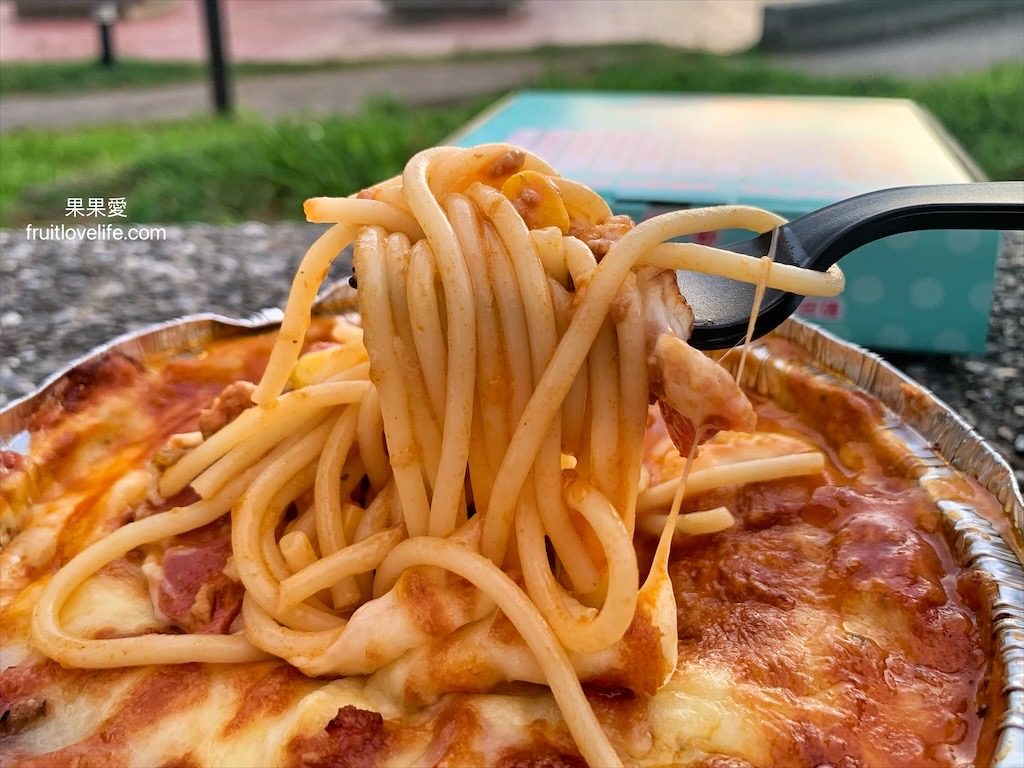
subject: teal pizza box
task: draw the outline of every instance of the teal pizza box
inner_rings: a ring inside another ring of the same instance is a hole
[[[511,142],[539,155],[562,174],[593,187],[615,210],[639,220],[666,210],[721,204],[754,204],[791,219],[836,201],[874,190],[900,186],[978,181],[984,178],[974,164],[926,111],[908,100],[819,97],[594,93],[523,91],[508,97],[449,137],[449,143],[464,146],[493,142]],[[847,277],[846,291],[835,299],[804,299],[798,314],[847,339],[871,347],[901,351],[958,353],[984,351],[1000,233],[991,231],[926,231],[902,234],[871,243],[846,256],[840,265]],[[726,242],[750,235],[735,231],[697,235],[701,243]]]

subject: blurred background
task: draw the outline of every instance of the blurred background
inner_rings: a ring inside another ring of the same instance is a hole
[[[444,140],[515,91],[654,93],[684,97],[705,94],[889,97],[913,100],[935,117],[934,145],[947,146],[950,135],[966,154],[950,154],[977,178],[1024,179],[1024,0],[0,0],[0,405],[30,391],[68,361],[120,333],[193,312],[216,311],[238,316],[283,303],[295,265],[322,227],[301,223],[304,198],[347,194],[399,172],[411,154]],[[970,286],[941,275],[896,288],[883,258],[882,272],[851,283],[848,300],[867,316],[894,302],[905,318],[943,317],[944,326],[932,325],[933,347],[908,345],[904,329],[886,326],[862,343],[896,352],[891,358],[949,402],[1009,459],[1022,482],[1024,471],[1024,236],[1013,232],[1005,238],[948,240],[950,259],[966,264],[974,250],[986,251]],[[26,227],[101,222],[102,218],[71,220],[71,206],[102,202],[115,224],[161,225],[160,238],[134,242],[34,238]],[[780,178],[809,165],[799,142],[769,170]],[[960,326],[965,321],[941,301],[959,295],[980,331],[969,346]],[[820,305],[814,318],[843,333],[839,307]],[[699,160],[731,156],[728,145],[713,152],[685,148]],[[855,159],[842,172],[864,179]],[[344,274],[344,257],[332,275]]]
[[[992,179],[1024,178],[1024,0],[512,0],[0,0],[0,126],[3,160],[0,176],[0,226],[63,220],[65,199],[87,186],[89,195],[128,197],[133,222],[237,221],[300,218],[302,199],[317,194],[348,194],[399,169],[414,151],[436,143],[509,90],[529,86],[553,89],[893,96],[912,98],[934,113]],[[216,6],[231,119],[213,114],[208,10]],[[833,19],[834,9],[852,5],[856,13]]]

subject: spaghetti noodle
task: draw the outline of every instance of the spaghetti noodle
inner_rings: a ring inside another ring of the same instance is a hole
[[[835,295],[843,286],[838,269],[822,274],[766,263],[696,244],[665,243],[671,238],[722,227],[766,231],[781,223],[773,214],[741,206],[668,213],[632,228],[589,189],[560,178],[539,159],[505,144],[466,149],[438,148],[418,154],[398,176],[347,199],[314,198],[305,204],[309,220],[334,224],[310,249],[298,270],[277,341],[250,407],[165,469],[157,488],[166,499],[191,486],[201,500],[127,524],[73,558],[46,587],[35,613],[32,632],[39,648],[66,666],[101,667],[194,661],[233,663],[277,655],[311,675],[373,674],[431,638],[411,631],[383,638],[379,619],[400,614],[402,580],[424,577],[453,588],[439,623],[450,633],[501,611],[536,659],[582,755],[592,766],[622,764],[582,691],[579,670],[609,649],[621,647],[641,613],[661,634],[661,683],[675,664],[675,615],[666,562],[675,532],[706,533],[730,524],[729,512],[721,507],[677,518],[682,494],[723,485],[821,471],[820,457],[742,462],[641,489],[641,458],[650,397],[658,400],[689,472],[698,444],[719,429],[753,427],[750,405],[722,368],[685,345],[687,311],[668,269],[687,268],[760,284],[809,295]],[[62,628],[60,610],[78,586],[104,565],[134,548],[205,525],[230,511],[233,563],[245,588],[241,627],[233,634],[86,639]],[[299,357],[316,291],[332,259],[353,240],[362,328],[338,320],[334,345]],[[632,542],[639,529],[661,536],[654,565],[644,578]]]

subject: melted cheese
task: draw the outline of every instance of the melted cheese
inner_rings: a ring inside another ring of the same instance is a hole
[[[653,697],[648,709],[648,715],[655,738],[655,764],[683,764],[694,762],[707,755],[720,754],[741,756],[756,766],[770,764],[769,736],[757,718],[742,706],[739,695],[740,687],[729,666],[702,665],[680,668],[673,680]]]
[[[981,727],[975,710],[987,672],[986,643],[968,606],[975,602],[936,529],[937,513],[903,466],[873,440],[878,414],[830,386],[800,380],[797,399],[813,401],[808,392],[823,393],[821,411],[792,416],[770,401],[756,401],[760,430],[749,438],[722,432],[700,452],[703,467],[818,448],[828,455],[825,475],[712,490],[684,503],[684,511],[726,504],[738,520],[731,530],[677,541],[670,568],[679,628],[678,664],[668,683],[650,696],[594,687],[587,690],[601,723],[627,763],[640,766],[701,765],[721,755],[759,766],[830,764],[956,766],[973,759]],[[27,627],[34,600],[56,566],[130,517],[149,486],[146,464],[170,432],[194,428],[195,414],[224,384],[255,369],[267,343],[236,342],[205,358],[141,375],[116,377],[62,416],[58,409],[36,438],[36,498],[28,521],[0,555],[0,699],[46,699],[46,712],[3,738],[4,765],[297,766],[304,745],[325,743],[331,722],[344,710],[381,713],[380,731],[365,717],[366,739],[349,734],[366,765],[514,764],[529,758],[572,767],[580,760],[550,692],[541,686],[507,680],[540,681],[535,661],[487,603],[426,595],[445,584],[423,584],[362,608],[370,642],[351,652],[354,674],[370,649],[394,661],[371,678],[311,679],[280,662],[89,671],[63,670],[31,649]],[[139,558],[116,562],[86,582],[65,607],[64,622],[81,635],[167,631],[149,593]],[[650,428],[644,470],[652,484],[671,478],[681,468],[657,420]],[[446,642],[422,645],[432,626],[456,610],[475,620]],[[580,672],[596,680],[622,660],[573,657]],[[638,540],[643,561],[654,541]],[[445,609],[437,615],[420,615],[435,603]],[[310,751],[306,765],[321,765]]]
[[[145,583],[119,575],[111,575],[100,573],[83,583],[64,607],[62,614],[63,625],[74,635],[86,637],[106,637],[136,635],[165,629],[167,624],[158,620]]]

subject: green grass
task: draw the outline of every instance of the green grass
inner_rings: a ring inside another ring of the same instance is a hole
[[[204,66],[197,62],[168,62],[130,60],[118,62],[115,66],[105,67],[96,62],[73,61],[67,62],[5,62],[0,65],[0,96],[22,93],[51,93],[81,91],[87,89],[126,87],[146,87],[199,79],[205,72]]]
[[[249,115],[231,122],[208,118],[168,124],[18,132],[5,135],[0,150],[0,225],[62,221],[67,197],[126,197],[131,222],[229,221],[301,217],[303,199],[321,194],[345,195],[398,171],[411,154],[442,139],[489,103],[485,98],[448,107],[416,108],[385,102],[370,104],[354,117],[319,117],[270,122]],[[542,88],[690,92],[814,94],[912,98],[930,110],[993,179],[1024,178],[1024,74],[1015,63],[967,76],[921,81],[875,78],[814,77],[773,68],[754,55],[724,59],[651,47],[625,50],[618,64],[575,78],[553,70],[535,84]]]
[[[5,135],[0,143],[0,222],[6,221],[4,214],[19,195],[24,194],[31,198],[42,193],[56,181],[61,186],[76,178],[103,178],[147,156],[170,156],[194,147],[197,141],[206,144],[230,141],[238,132],[240,126],[228,122],[204,119],[185,122],[167,123],[156,126],[106,126],[53,130],[28,130]],[[63,205],[59,212],[51,212],[44,218],[48,220],[63,214]],[[89,190],[84,190],[80,196],[89,196]]]
[[[199,119],[150,127],[99,127],[76,131],[26,131],[5,136],[0,161],[0,222],[7,226],[62,221],[68,197],[126,197],[131,222],[169,222],[208,221],[222,223],[250,219],[301,218],[304,199],[323,194],[348,194],[400,171],[411,154],[435,144],[487,104],[479,100],[453,108],[413,109],[389,102],[370,103],[359,116],[300,119],[270,123],[248,115],[235,121]]]

